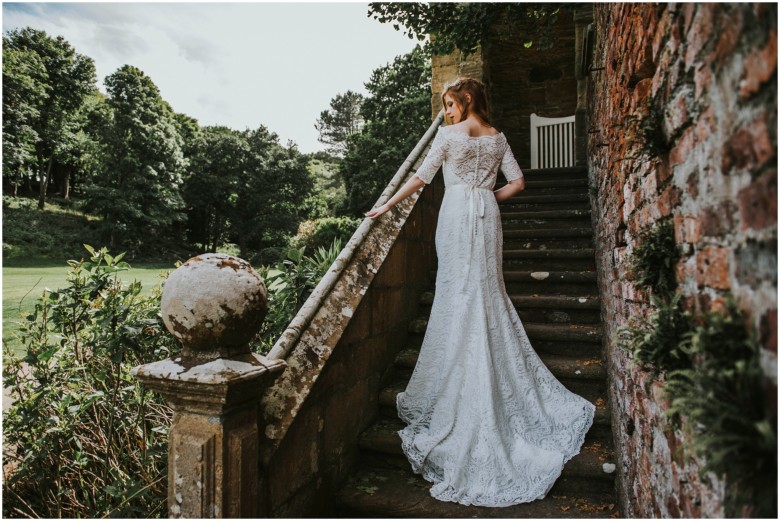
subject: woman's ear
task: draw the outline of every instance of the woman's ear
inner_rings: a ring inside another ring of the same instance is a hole
[[[472,100],[472,98],[470,94],[469,93],[465,93],[465,99],[468,104],[470,104]]]

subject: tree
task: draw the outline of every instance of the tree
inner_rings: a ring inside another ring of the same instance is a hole
[[[184,220],[183,203],[180,192],[183,171],[186,165],[181,149],[182,140],[177,131],[175,116],[169,105],[162,100],[158,89],[151,79],[136,67],[125,65],[106,78],[105,83],[108,93],[108,105],[111,110],[111,120],[104,135],[106,162],[104,171],[94,178],[87,195],[86,208],[104,217],[109,230],[111,247],[121,243],[128,248],[137,248],[155,238],[172,238],[175,225]]]
[[[190,172],[184,183],[183,192],[187,217],[187,231],[189,240],[200,243],[205,251],[215,252],[224,242],[232,224],[239,192],[245,180],[250,151],[245,133],[236,131],[225,127],[205,127],[201,132],[191,160]]]
[[[262,250],[285,244],[296,231],[298,224],[304,216],[304,203],[312,190],[313,183],[307,167],[308,159],[290,142],[285,148],[279,144],[277,135],[262,126],[246,135],[250,151],[245,178],[240,189],[236,203],[235,218],[231,227],[234,242],[238,244],[243,257],[249,259],[252,251],[260,254],[252,256],[255,263],[264,263],[277,260],[280,255]]]
[[[546,49],[554,44],[551,28],[563,10],[569,10],[573,4],[470,2],[448,3],[423,3],[371,2],[369,6],[368,14],[383,23],[391,22],[396,30],[400,30],[402,25],[407,29],[403,32],[410,38],[422,41],[432,34],[432,40],[426,43],[426,49],[435,54],[449,54],[457,48],[467,55],[474,52],[479,44],[485,46],[488,42],[488,37],[494,30],[497,24],[506,24],[508,29],[504,32],[507,37],[517,32],[523,35],[525,40],[524,45],[529,48],[537,41],[540,49]]]
[[[361,132],[350,137],[350,147],[339,169],[339,174],[344,181],[347,192],[347,211],[359,216],[369,209],[430,124],[430,67],[426,53],[418,46],[408,54],[396,57],[393,63],[374,70],[366,88],[371,95],[363,102],[361,113],[366,122]]]
[[[51,38],[44,31],[27,28],[11,31],[3,41],[4,49],[20,52],[15,58],[33,59],[28,78],[39,84],[30,88],[34,94],[26,100],[34,110],[26,110],[30,128],[35,132],[35,162],[40,183],[39,208],[44,209],[45,199],[53,165],[58,155],[62,153],[75,138],[77,127],[74,120],[78,110],[86,97],[94,88],[96,80],[94,63],[91,58],[76,53],[69,43],[61,37]],[[43,75],[37,62],[43,65]],[[38,95],[43,90],[44,96]],[[31,57],[37,55],[37,60]]]
[[[35,145],[39,138],[33,126],[39,115],[39,109],[46,95],[44,80],[46,73],[42,60],[38,54],[30,50],[12,48],[8,38],[3,36],[3,141],[2,145],[3,155],[3,177],[12,187],[14,196],[18,196],[18,190],[22,180],[22,171],[27,169],[32,163],[35,156]]]
[[[364,98],[361,94],[349,90],[344,94],[340,94],[333,98],[330,103],[331,109],[321,112],[320,117],[315,124],[315,128],[320,134],[318,140],[329,146],[329,151],[338,157],[342,157],[347,150],[349,138],[361,130],[363,123],[360,111]]]

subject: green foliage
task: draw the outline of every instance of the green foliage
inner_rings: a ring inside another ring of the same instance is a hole
[[[19,360],[7,349],[4,355],[4,387],[9,388],[12,405],[4,415],[4,464],[11,467],[4,484],[3,513],[5,517],[160,517],[165,515],[167,430],[172,412],[141,387],[130,371],[131,367],[169,356],[174,345],[159,316],[159,289],[148,297],[141,296],[141,283],[122,285],[116,275],[129,268],[120,255],[114,258],[106,251],[85,246],[91,255],[87,261],[71,261],[67,287],[54,291],[45,290],[21,329],[27,356]]]
[[[361,94],[349,90],[345,93],[335,96],[330,103],[331,109],[321,112],[320,117],[315,124],[315,128],[319,133],[319,141],[329,146],[328,151],[338,157],[342,157],[348,148],[349,138],[360,130],[363,124],[360,109],[364,99]]]
[[[694,450],[706,460],[700,470],[702,480],[709,471],[727,478],[726,517],[742,517],[742,505],[750,505],[753,510],[748,517],[775,517],[777,513],[777,425],[776,411],[770,411],[769,393],[764,384],[765,379],[760,360],[761,348],[754,333],[747,332],[741,311],[730,296],[725,313],[713,312],[703,317],[702,323],[689,336],[686,348],[695,359],[695,368],[670,371],[665,389],[671,398],[671,407],[666,413],[674,419],[680,414],[686,415],[695,431],[692,439]]]
[[[619,334],[622,339],[622,347],[632,353],[632,358],[636,361],[645,369],[655,373],[691,367],[691,359],[689,354],[684,348],[684,341],[692,326],[690,314],[681,309],[680,301],[682,294],[677,294],[668,303],[652,296],[653,306],[655,310],[647,319],[631,319],[629,327],[621,328]]]
[[[32,144],[34,148],[34,159],[29,166],[36,168],[40,182],[39,208],[44,209],[46,193],[54,162],[73,141],[78,128],[75,118],[84,100],[94,90],[96,81],[94,61],[90,58],[76,53],[70,44],[61,37],[52,38],[43,31],[27,28],[11,31],[3,38],[4,56],[7,48],[12,58],[9,72],[14,81],[10,84],[16,89],[23,85],[21,92],[4,99],[4,111],[14,115],[13,121],[22,125],[23,129],[16,129],[10,132],[15,138],[14,142],[25,148]],[[30,159],[29,155],[15,147],[12,157]],[[28,67],[13,69],[20,59],[29,62]],[[5,108],[6,102],[12,105]]]
[[[307,167],[308,159],[290,142],[285,148],[279,144],[277,135],[260,126],[257,130],[248,132],[246,137],[249,148],[246,176],[237,194],[230,236],[231,241],[239,245],[243,257],[256,265],[278,260],[271,249],[286,244],[297,229],[298,223],[306,217],[304,203],[312,192],[313,183]]]
[[[259,335],[261,342],[257,349],[264,354],[268,353],[338,256],[342,248],[340,239],[336,237],[328,248],[322,247],[318,248],[313,256],[304,256],[305,247],[287,249],[287,258],[273,267],[262,267],[258,270],[266,285],[269,296],[269,311]]]
[[[502,37],[508,37],[518,32],[523,36],[523,44],[527,49],[537,42],[540,49],[550,48],[555,43],[550,30],[560,14],[571,9],[572,4],[470,2],[452,3],[397,3],[371,2],[368,14],[383,23],[393,23],[395,30],[401,30],[402,25],[405,29],[404,34],[411,39],[424,40],[430,35],[434,36],[433,40],[426,43],[426,48],[435,54],[448,54],[457,48],[467,54],[473,53],[479,44],[485,47],[489,44],[489,38],[498,24],[506,24],[506,29],[500,33]]]
[[[363,103],[361,112],[366,123],[361,132],[351,137],[349,149],[339,169],[339,175],[343,179],[347,193],[346,213],[359,217],[373,205],[392,177],[430,124],[430,64],[423,50],[419,46],[410,53],[397,57],[393,63],[375,70],[366,86],[370,95]]]
[[[84,250],[82,245],[84,241],[90,242],[97,241],[100,235],[101,226],[99,220],[52,200],[44,212],[38,210],[34,200],[27,198],[18,198],[3,196],[3,259],[51,257],[58,259],[81,256]]]
[[[177,129],[177,121],[173,112],[160,96],[159,90],[149,77],[137,68],[125,65],[105,80],[112,117],[104,135],[104,170],[93,179],[87,192],[86,208],[103,217],[109,233],[111,246],[121,245],[135,253],[149,238],[174,235],[176,225],[184,220],[183,205],[180,190],[185,163],[182,151],[182,140]]]
[[[46,96],[46,91],[43,80],[47,72],[40,56],[32,50],[24,48],[14,49],[7,37],[3,35],[3,138],[2,142],[3,158],[3,176],[11,185],[16,195],[22,182],[22,170],[30,167],[35,159],[35,146],[39,139],[38,134],[33,126],[40,113],[40,108]]]
[[[334,239],[339,239],[342,244],[346,244],[362,221],[360,218],[340,217],[325,217],[314,220],[308,220],[303,222],[299,225],[298,232],[291,242],[291,247],[296,248],[305,247],[311,251],[316,251],[321,247],[326,247],[333,243]]]
[[[680,250],[675,240],[673,223],[668,219],[655,225],[652,229],[641,234],[638,240],[638,246],[634,248],[630,262],[636,286],[645,289],[650,288],[657,297],[667,300],[672,296],[677,285],[675,268],[680,256]]]
[[[651,157],[658,157],[670,152],[670,144],[663,128],[664,115],[659,103],[655,98],[649,98],[644,102],[646,105],[646,115],[638,121],[638,134],[644,145],[643,149],[647,151]]]

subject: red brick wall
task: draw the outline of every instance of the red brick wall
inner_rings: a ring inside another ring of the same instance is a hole
[[[628,281],[626,259],[636,245],[639,232],[664,218],[672,218],[683,255],[676,268],[679,286],[690,310],[707,311],[722,306],[724,293],[731,291],[761,335],[766,365],[772,368],[768,392],[776,396],[777,308],[777,4],[595,4],[596,45],[593,63],[604,70],[591,72],[588,83],[589,138],[588,155],[604,330],[609,355],[613,427],[620,456],[620,492],[629,517],[722,517],[720,483],[700,483],[696,458],[682,454],[683,432],[665,432],[661,383],[650,383],[651,376],[633,365],[616,343],[616,332],[632,316],[646,316],[650,310],[647,296]],[[654,113],[658,115],[656,127],[669,146],[654,154],[639,129]]]

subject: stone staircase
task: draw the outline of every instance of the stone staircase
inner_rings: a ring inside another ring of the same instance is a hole
[[[553,374],[568,388],[597,405],[596,416],[580,453],[567,463],[556,483],[544,499],[504,508],[474,507],[436,500],[428,494],[431,484],[413,472],[401,449],[400,439],[396,433],[406,425],[397,417],[395,398],[406,386],[416,363],[434,296],[433,290],[422,293],[420,300],[420,316],[409,324],[409,342],[399,350],[389,382],[379,395],[379,417],[360,437],[360,467],[335,496],[338,517],[526,517],[547,518],[570,517],[619,517],[613,473],[605,471],[604,463],[615,463],[609,413],[606,402],[606,368],[601,353],[600,301],[598,297],[586,173],[583,168],[525,170],[526,191],[501,203],[504,238],[504,274],[507,291],[516,307],[533,347]],[[435,287],[435,272],[431,272],[431,288]]]

